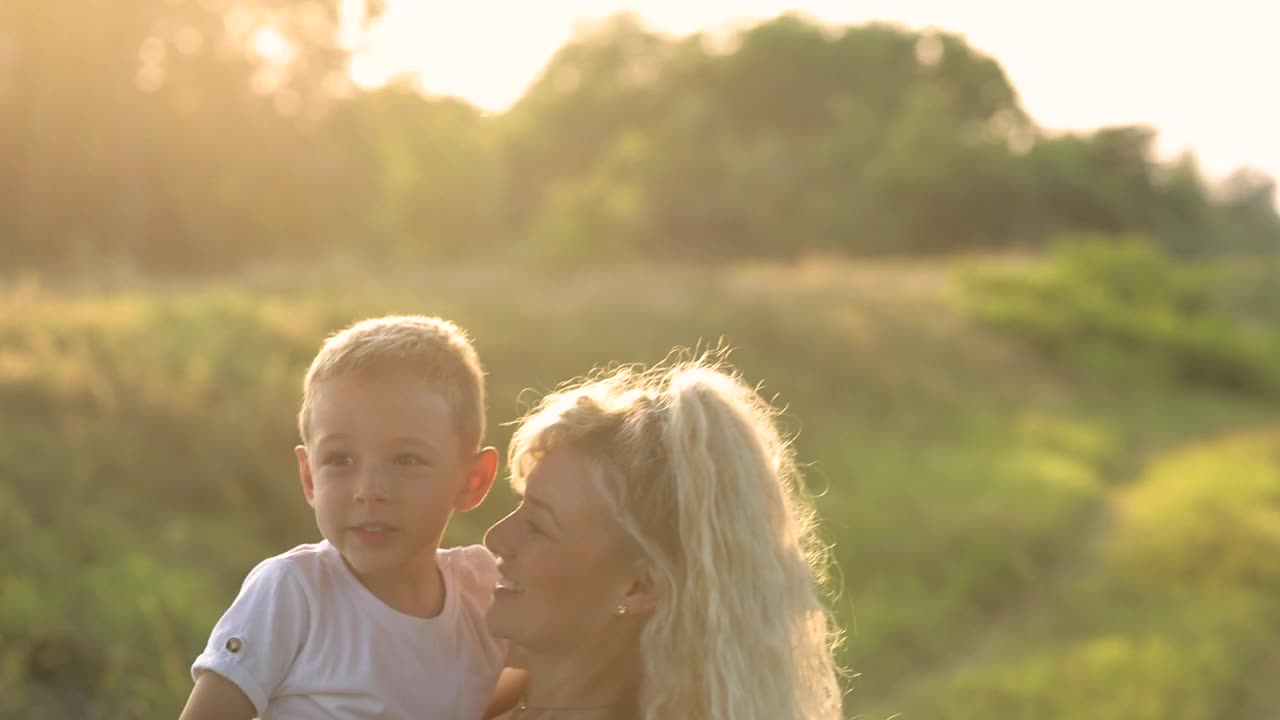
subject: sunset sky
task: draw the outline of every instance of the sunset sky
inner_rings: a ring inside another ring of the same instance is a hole
[[[469,0],[459,3],[424,0],[390,0],[390,10],[372,37],[373,51],[358,61],[353,72],[367,83],[392,72],[414,71],[430,92],[458,95],[492,111],[508,107],[540,71],[552,53],[570,37],[577,18],[597,19],[627,8],[640,14],[653,28],[678,34],[767,19],[791,8],[829,23],[850,24],[876,20],[894,22],[916,29],[935,27],[965,35],[972,45],[1000,60],[1027,109],[1042,126],[1053,129],[1092,128],[1107,124],[1148,123],[1159,129],[1162,154],[1192,149],[1213,178],[1246,164],[1280,177],[1280,81],[1275,76],[1280,67],[1280,11],[1275,3],[1238,0],[1175,3],[1144,0],[1076,0],[1070,3],[1027,0],[821,0],[782,2],[767,0],[535,0]]]

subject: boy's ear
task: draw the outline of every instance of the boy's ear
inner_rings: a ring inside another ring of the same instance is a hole
[[[308,460],[307,450],[304,445],[298,445],[295,449],[295,454],[298,461],[300,482],[307,502],[314,508],[315,504],[315,494],[314,481],[311,472]]]
[[[463,485],[455,499],[454,506],[456,510],[465,512],[474,509],[484,500],[491,488],[497,473],[498,461],[498,451],[492,447],[487,447],[474,454],[465,469],[465,481]]]

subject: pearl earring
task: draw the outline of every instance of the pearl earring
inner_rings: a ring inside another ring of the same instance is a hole
[[[619,616],[624,616],[628,614],[628,610],[627,606],[621,604],[616,607],[615,614]]]

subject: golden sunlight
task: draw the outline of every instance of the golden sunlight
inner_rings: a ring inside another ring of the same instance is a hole
[[[829,23],[892,22],[919,29],[934,27],[964,34],[971,43],[997,58],[1021,94],[1026,108],[1045,127],[1058,130],[1091,128],[1110,124],[1149,123],[1160,130],[1160,152],[1167,157],[1193,147],[1211,176],[1247,163],[1280,175],[1280,144],[1273,129],[1280,120],[1280,104],[1271,103],[1255,88],[1266,86],[1274,63],[1267,28],[1274,27],[1275,11],[1250,0],[1219,0],[1211,13],[1150,0],[1116,4],[1113,0],[1081,0],[1074,5],[1050,8],[1007,0],[974,0],[968,3],[934,0],[706,0],[692,3],[675,0],[542,0],[536,3],[514,3],[507,0],[471,0],[463,5],[419,0],[390,0],[385,14],[364,33],[354,30],[369,58],[352,64],[353,79],[361,86],[375,86],[395,76],[411,76],[430,93],[459,96],[482,108],[500,112],[517,99],[555,51],[571,38],[576,22],[634,10],[652,26],[676,35],[758,21],[792,9]],[[362,20],[360,0],[344,0],[344,14],[353,28]],[[1088,53],[1079,52],[1080,38],[1088,38]]]
[[[390,79],[390,74],[381,60],[375,55],[365,52],[354,55],[350,61],[349,72],[352,81],[359,87],[363,89],[373,89],[386,84]]]
[[[276,28],[268,26],[256,31],[252,41],[252,47],[259,56],[268,61],[275,64],[286,64],[292,59],[293,49],[288,41]]]

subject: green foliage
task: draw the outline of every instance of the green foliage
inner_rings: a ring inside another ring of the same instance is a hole
[[[503,448],[530,395],[608,361],[657,361],[675,346],[726,337],[742,372],[788,409],[785,417],[836,553],[839,572],[833,606],[847,637],[841,660],[857,674],[847,709],[861,715],[1077,717],[1096,704],[1119,718],[1120,708],[1220,708],[1228,688],[1263,686],[1254,661],[1275,636],[1264,598],[1275,590],[1274,474],[1262,466],[1275,452],[1262,435],[1218,442],[1222,430],[1274,418],[1268,401],[1216,391],[1152,391],[1138,383],[1083,382],[1053,371],[1017,345],[982,333],[947,307],[945,267],[811,263],[652,272],[624,269],[537,273],[498,266],[361,275],[344,266],[190,289],[55,291],[30,281],[0,292],[0,540],[9,551],[0,581],[0,717],[175,717],[191,685],[186,669],[249,569],[261,558],[317,536],[294,479],[295,415],[301,373],[325,334],[355,318],[389,312],[441,312],[473,332],[490,378],[490,442]],[[455,517],[447,542],[474,542],[515,500],[500,486],[479,510]]]
[[[986,324],[1029,340],[1049,352],[1083,362],[1090,369],[1137,379],[1173,378],[1269,394],[1280,394],[1280,339],[1270,326],[1241,317],[1222,299],[1228,292],[1241,293],[1235,286],[1226,284],[1219,273],[1179,264],[1145,238],[1094,236],[1064,236],[1050,261],[1034,268],[975,266],[963,273],[963,301],[973,315]],[[1257,288],[1244,294],[1261,294],[1265,278],[1258,278]]]
[[[1000,64],[956,35],[876,24],[832,28],[790,13],[722,37],[665,37],[625,13],[585,27],[559,50],[511,110],[487,116],[461,100],[423,96],[406,77],[377,89],[358,89],[345,75],[358,27],[340,27],[339,0],[214,0],[199,2],[48,0],[0,7],[0,148],[0,253],[16,267],[97,270],[104,266],[187,271],[238,268],[305,257],[448,261],[503,255],[549,263],[606,264],[621,260],[704,260],[946,252],[1014,245],[1036,247],[1058,232],[1144,233],[1178,254],[1274,253],[1280,240],[1274,180],[1246,169],[1211,187],[1190,156],[1167,164],[1155,158],[1155,131],[1139,125],[1047,136],[1027,115]],[[286,43],[291,59],[264,57],[255,47],[262,33],[276,33]],[[91,40],[71,39],[64,29],[76,23],[100,29]]]
[[[1171,590],[1210,594],[1221,591],[1255,591],[1262,597],[1280,591],[1280,461],[1280,435],[1273,432],[1238,436],[1197,445],[1154,463],[1136,485],[1120,497],[1117,508],[1120,527],[1113,549],[1114,574],[1136,588],[1152,593]]]
[[[1252,707],[1249,686],[1269,683],[1267,664],[1275,662],[1274,640],[1280,629],[1274,598],[1280,590],[1280,495],[1280,433],[1267,431],[1226,435],[1183,447],[1153,462],[1135,484],[1114,496],[1114,517],[1099,544],[1097,563],[1061,616],[1029,631],[1016,646],[1005,647],[930,685],[910,706],[924,717],[985,718],[995,713],[1012,718],[1063,718],[1211,720],[1226,717],[1252,717],[1275,709],[1274,704]]]

